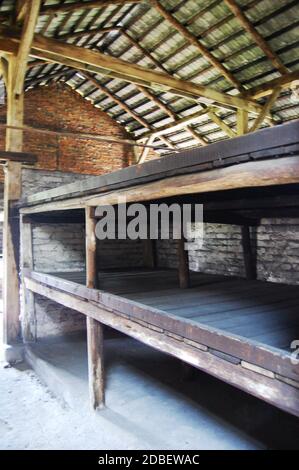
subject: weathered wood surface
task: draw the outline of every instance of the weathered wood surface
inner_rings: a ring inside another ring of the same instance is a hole
[[[7,161],[20,162],[28,164],[33,164],[37,162],[37,156],[33,154],[29,153],[21,152],[6,151],[0,150],[0,161],[4,161],[3,162]]]
[[[243,332],[250,331],[250,324],[255,322],[255,330],[251,336],[259,334],[258,326],[260,319],[267,323],[267,315],[262,315],[269,310],[270,331],[271,333],[271,312],[275,314],[274,329],[279,330],[279,322],[288,322],[289,326],[298,325],[296,305],[298,301],[298,288],[290,286],[270,286],[258,281],[247,281],[237,280],[225,279],[221,276],[204,276],[204,280],[198,280],[198,290],[194,289],[181,290],[173,289],[176,273],[173,279],[168,281],[166,275],[162,281],[157,271],[153,271],[153,276],[148,277],[147,273],[140,276],[139,283],[135,275],[127,275],[124,286],[121,282],[121,273],[111,277],[109,283],[101,273],[101,282],[106,291],[99,291],[87,288],[80,284],[51,275],[34,272],[26,272],[24,276],[51,288],[69,293],[79,298],[91,301],[104,309],[126,315],[133,319],[146,322],[158,328],[249,362],[295,380],[299,380],[299,366],[291,364],[290,353],[267,345],[266,341],[262,344],[253,338],[241,336]],[[252,319],[248,316],[252,308],[260,309]],[[243,309],[239,319],[233,316],[232,311]],[[287,307],[291,310],[284,321],[284,314]],[[286,298],[290,300],[288,306],[283,306]],[[140,283],[148,287],[140,289]],[[251,295],[255,291],[256,301]],[[169,278],[171,278],[171,271],[167,271]],[[117,296],[110,291],[118,292]]]
[[[103,326],[101,322],[89,316],[86,317],[87,326],[87,344],[88,364],[89,386],[90,400],[92,408],[95,409],[103,407],[105,403],[105,392],[104,369],[104,345]]]
[[[27,288],[65,306],[78,311],[93,319],[98,321],[134,338],[148,345],[173,356],[239,388],[292,414],[299,416],[299,392],[297,388],[275,378],[271,378],[244,367],[240,363],[236,364],[212,353],[193,346],[191,342],[187,344],[182,336],[179,340],[173,335],[164,334],[163,330],[157,331],[145,323],[136,321],[132,318],[121,316],[113,311],[93,302],[88,302],[73,295],[41,284],[26,275],[25,282]]]
[[[241,162],[263,158],[272,158],[277,155],[284,156],[299,152],[298,144],[299,138],[299,120],[273,128],[264,129],[252,135],[248,134],[229,140],[212,144],[202,148],[186,151],[142,164],[133,166],[105,175],[91,177],[84,181],[69,184],[28,196],[23,202],[24,206],[62,198],[73,198],[79,195],[82,197],[89,194],[103,192],[149,182],[168,177],[192,173],[213,168],[213,162],[219,167],[229,164]]]
[[[89,383],[90,402],[93,409],[96,409],[104,406],[105,399],[104,376],[104,346],[103,325],[95,319],[87,316],[86,320],[87,332],[87,351],[88,361]],[[91,208],[87,208],[85,212],[86,253],[86,284],[87,288],[95,288],[97,285],[97,259],[96,246],[95,227],[94,210]]]
[[[134,186],[97,195],[80,197],[58,201],[47,202],[32,206],[20,208],[20,212],[26,214],[32,214],[41,212],[65,210],[85,208],[87,206],[95,207],[100,205],[119,204],[119,196],[126,197],[126,203],[152,201],[166,198],[192,195],[197,194],[205,194],[213,192],[250,188],[261,188],[280,185],[289,185],[299,183],[299,156],[293,156],[284,158],[249,162],[233,166],[185,175],[176,176],[138,186]]]

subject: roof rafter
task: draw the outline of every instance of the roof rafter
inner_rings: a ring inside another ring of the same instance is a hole
[[[111,92],[100,83],[94,77],[87,73],[82,73],[81,71],[82,76],[83,76],[89,81],[98,89],[100,90],[116,103],[119,106],[123,109],[137,121],[145,128],[151,130],[151,126],[142,118],[136,113],[130,109],[128,105],[127,105],[120,99]],[[169,147],[175,151],[175,145],[170,142],[165,136],[161,136],[160,140]]]
[[[152,4],[159,13],[179,32],[188,40],[188,42],[198,49],[203,56],[229,81],[240,91],[243,89],[241,84],[237,78],[233,76],[229,70],[225,68],[223,64],[215,57],[211,54],[209,50],[198,40],[196,36],[192,33],[183,25],[168,11],[164,7],[158,0],[150,0]]]
[[[277,55],[271,48],[262,36],[252,24],[245,14],[243,12],[240,6],[233,0],[224,0],[227,5],[244,28],[251,36],[254,40],[257,45],[262,49],[265,54],[270,60],[274,66],[282,74],[288,73],[288,70]]]

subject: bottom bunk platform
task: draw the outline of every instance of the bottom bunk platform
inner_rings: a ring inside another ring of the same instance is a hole
[[[176,270],[139,270],[99,272],[98,279],[99,290],[85,287],[85,272],[47,274],[27,271],[25,275],[25,284],[28,289],[76,310],[158,349],[179,358],[184,361],[299,417],[299,366],[294,357],[294,343],[299,336],[299,316],[298,312],[299,286],[285,285],[191,272],[191,288],[179,290]]]

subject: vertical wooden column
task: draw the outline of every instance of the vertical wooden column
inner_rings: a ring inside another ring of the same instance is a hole
[[[179,266],[178,265],[179,284],[180,288],[185,289],[189,287],[190,285],[189,264],[188,253],[185,249],[185,244],[186,240],[183,234],[183,232],[181,237],[178,241],[177,249]]]
[[[19,315],[20,311],[18,270],[19,266],[19,227],[18,214],[12,212],[12,203],[21,197],[21,163],[10,162],[6,165],[5,172],[4,207],[3,240],[3,310],[4,327],[3,334],[4,343],[11,344],[17,340],[20,332]],[[17,3],[15,24],[22,25],[22,30],[17,54],[1,58],[1,72],[3,73],[7,91],[7,125],[21,127],[23,123],[24,99],[24,83],[29,55],[39,12],[41,0],[25,0]],[[23,131],[7,128],[6,139],[6,151],[22,151],[23,141]]]
[[[256,279],[256,261],[255,256],[253,252],[251,241],[250,231],[250,227],[248,226],[242,226],[241,228],[243,253],[245,269],[246,279],[251,280]]]
[[[18,276],[19,264],[19,221],[17,213],[13,213],[12,208],[12,203],[20,198],[21,194],[21,163],[9,162],[5,165],[4,200],[3,244],[3,315],[4,327],[3,331],[4,343],[10,344],[17,340],[20,332],[20,327],[19,316],[20,312],[19,291],[19,280]],[[8,65],[8,75],[6,79],[7,87],[7,125],[23,126],[23,106],[24,100],[23,93],[15,95],[12,84],[16,65],[16,58],[10,58]],[[21,151],[23,138],[22,132],[8,129],[6,135],[6,151]]]
[[[33,255],[32,224],[29,218],[25,216],[22,216],[20,228],[21,242],[21,266],[22,270],[21,274],[22,282],[22,298],[23,302],[22,309],[22,335],[24,342],[35,342],[37,338],[37,330],[34,293],[26,288],[24,282],[24,270],[28,269],[30,270],[34,270]]]
[[[92,408],[96,409],[104,406],[105,401],[104,388],[104,348],[103,325],[99,322],[90,317],[87,317],[87,341],[88,363],[90,400]],[[90,288],[95,288],[97,285],[97,273],[96,250],[96,237],[95,232],[96,220],[94,217],[94,209],[90,207],[85,209],[86,231],[86,285]]]

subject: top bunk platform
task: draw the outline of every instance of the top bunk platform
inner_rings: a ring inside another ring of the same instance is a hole
[[[85,180],[72,183],[28,196],[19,202],[18,206],[23,213],[69,209],[76,209],[92,206],[118,203],[118,198],[120,194],[126,195],[128,202],[146,201],[202,193],[206,193],[244,188],[254,188],[280,185],[299,184],[299,119],[290,123],[277,126],[217,143],[172,155],[137,165],[131,166],[115,172],[103,175],[90,177]]]

